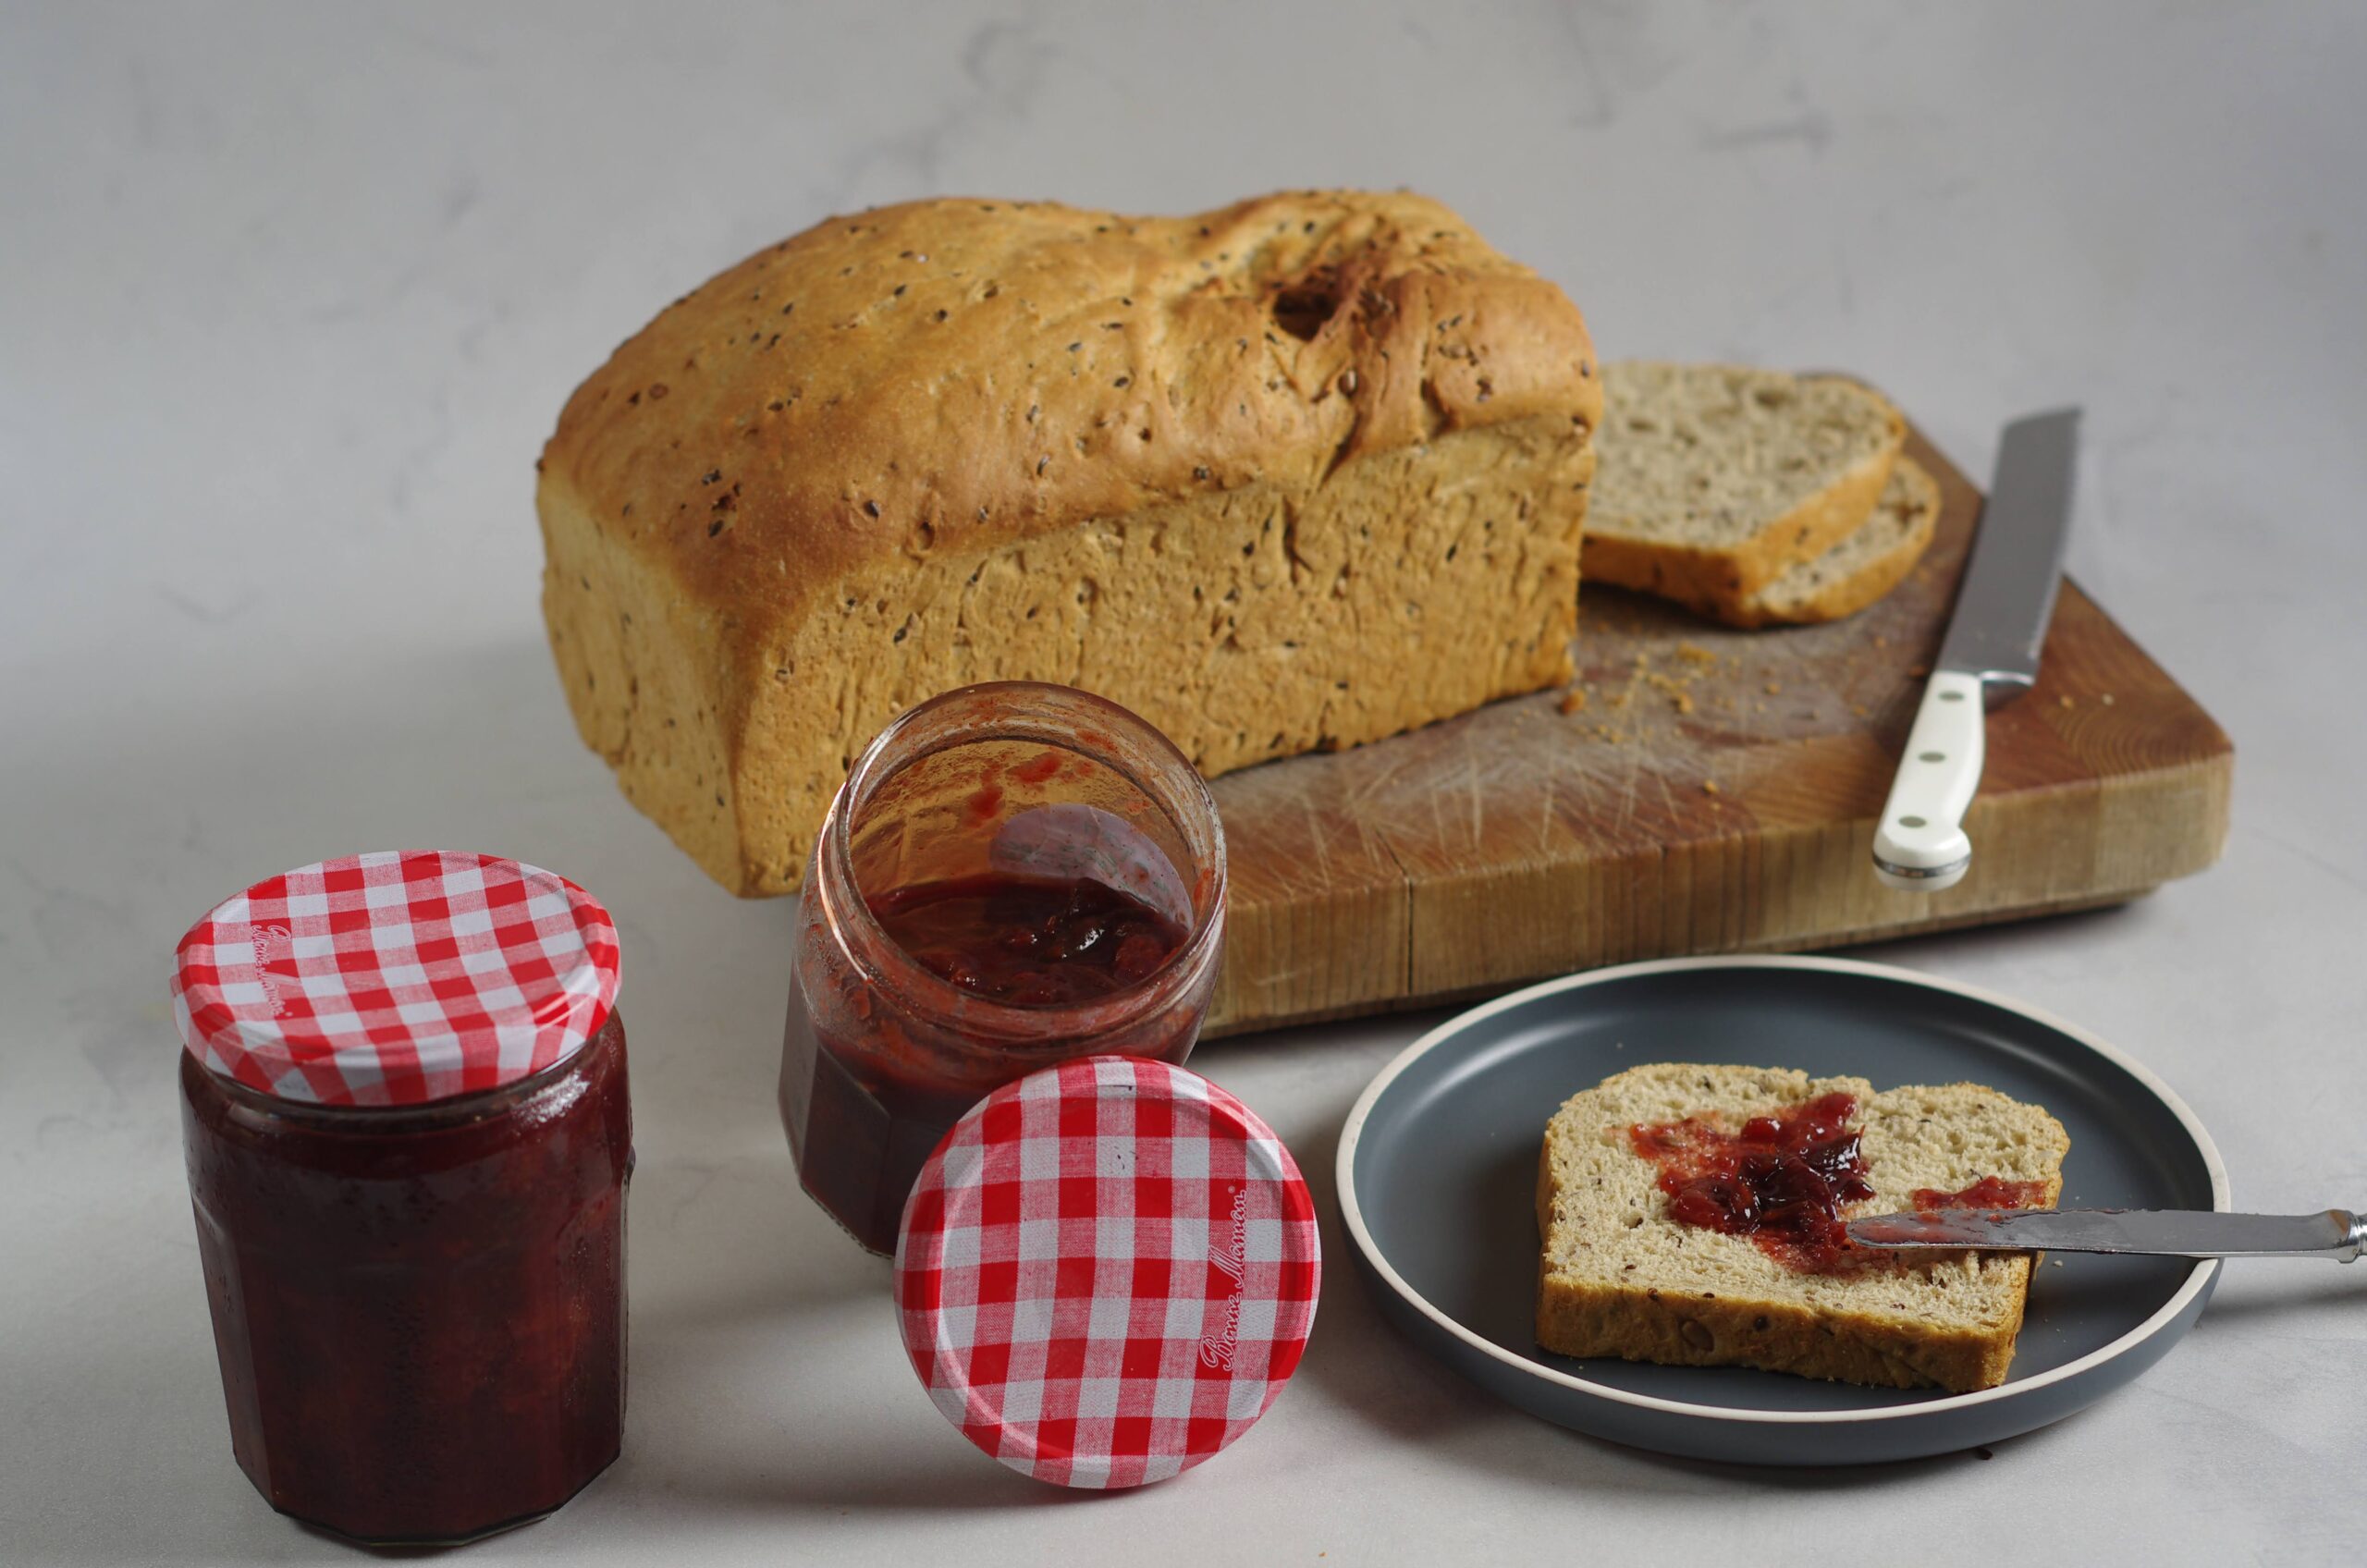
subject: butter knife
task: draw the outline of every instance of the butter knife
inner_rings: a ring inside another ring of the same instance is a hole
[[[2150,1255],[2190,1257],[2321,1256],[2349,1264],[2367,1247],[2367,1217],[2337,1208],[2297,1217],[2217,1211],[2100,1209],[1962,1209],[1864,1217],[1847,1222],[1846,1231],[1853,1243],[1887,1249],[2009,1250]]]
[[[1874,838],[1872,854],[1876,875],[1887,887],[1932,893],[1953,886],[1966,876],[1973,849],[1961,822],[1976,792],[1983,768],[1985,713],[2033,685],[2060,578],[2069,526],[2079,411],[2068,409],[2023,418],[2005,427],[1989,495],[1944,643],[1921,701]]]

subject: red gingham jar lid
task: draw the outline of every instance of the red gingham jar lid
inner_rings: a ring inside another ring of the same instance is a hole
[[[619,942],[607,911],[574,883],[537,867],[479,854],[406,851],[362,854],[308,865],[258,883],[208,913],[180,939],[170,989],[185,1048],[207,1069],[279,1099],[335,1106],[410,1106],[499,1087],[543,1071],[578,1050],[609,1017],[619,981]]]
[[[961,1119],[926,1165],[904,1213],[896,1260],[897,1294],[906,1348],[934,1403],[978,1448],[1023,1474],[1073,1488],[1119,1488],[1165,1479],[1210,1457],[1244,1434],[1262,1415],[1296,1367],[1312,1324],[1319,1278],[1318,1232],[1309,1194],[1291,1155],[1271,1131],[1234,1097],[1192,1072],[1157,1061],[1108,1056],[1070,1061],[1000,1087]]]

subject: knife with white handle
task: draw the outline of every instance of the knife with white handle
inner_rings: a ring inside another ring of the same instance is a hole
[[[2320,1256],[2346,1263],[2357,1260],[2367,1244],[2367,1217],[2336,1208],[2300,1217],[2208,1211],[2094,1209],[1952,1209],[1867,1217],[1849,1221],[1846,1229],[1852,1243],[1887,1249],[2004,1250],[2152,1255],[2189,1257]]]
[[[1983,766],[1985,712],[2032,686],[2059,582],[2068,532],[2079,411],[2069,409],[2023,418],[2005,427],[1988,497],[1944,640],[1913,725],[1873,841],[1875,874],[1887,887],[1931,893],[1962,880],[1973,851],[1961,822],[1978,789]]]

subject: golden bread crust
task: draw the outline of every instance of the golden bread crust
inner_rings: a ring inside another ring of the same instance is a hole
[[[1492,250],[1443,205],[1411,194],[1310,191],[1263,196],[1195,217],[1147,218],[1036,202],[935,199],[829,220],[744,261],[679,300],[618,349],[569,399],[542,459],[542,489],[571,492],[716,610],[747,622],[784,613],[844,570],[905,553],[989,545],[1258,481],[1308,484],[1347,458],[1548,413],[1592,428],[1602,402],[1584,321],[1558,288]]]
[[[830,220],[743,262],[678,301],[622,346],[570,398],[540,464],[546,618],[578,726],[636,801],[725,885],[745,894],[790,891],[845,763],[900,708],[967,680],[1036,678],[1080,683],[1146,713],[1209,773],[1318,746],[1353,744],[1566,678],[1585,492],[1602,395],[1583,319],[1556,287],[1498,254],[1443,206],[1414,195],[1311,191],[1261,197],[1192,218],[1140,218],[1042,203],[938,199]],[[1176,550],[1207,557],[1192,582],[1156,575]],[[1157,580],[1159,603],[1132,602],[1122,589]],[[1431,516],[1458,518],[1454,537],[1427,538]]]

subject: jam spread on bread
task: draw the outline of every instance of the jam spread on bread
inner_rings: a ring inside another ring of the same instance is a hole
[[[1945,1209],[2017,1209],[2044,1207],[2047,1203],[2045,1183],[2038,1182],[2017,1182],[1994,1176],[1985,1176],[1956,1193],[1929,1188],[1918,1189],[1913,1194],[1914,1207],[1920,1212],[1933,1212]]]
[[[1773,1259],[1801,1272],[1832,1272],[1850,1251],[1840,1211],[1842,1206],[1872,1196],[1852,1095],[1834,1093],[1747,1121],[1736,1133],[1699,1117],[1631,1127],[1629,1136],[1634,1152],[1660,1167],[1659,1187],[1668,1197],[1669,1216],[1679,1223],[1748,1237]]]
[[[1718,1121],[1697,1117],[1629,1128],[1633,1152],[1659,1166],[1658,1186],[1667,1195],[1669,1217],[1681,1224],[1751,1238],[1772,1258],[1799,1272],[1830,1273],[1847,1268],[1859,1258],[1847,1240],[1841,1207],[1874,1195],[1859,1139],[1855,1096],[1836,1092],[1744,1121],[1738,1132],[1728,1132]],[[1984,1176],[1958,1192],[1919,1188],[1912,1194],[1916,1210],[2025,1208],[2046,1203],[2045,1183]]]
[[[886,933],[924,967],[969,994],[1013,1006],[1066,1006],[1091,1001],[1132,986],[1157,971],[1184,942],[1187,933],[1144,903],[1094,879],[1063,880],[991,873],[897,888],[868,901],[871,913]]]

